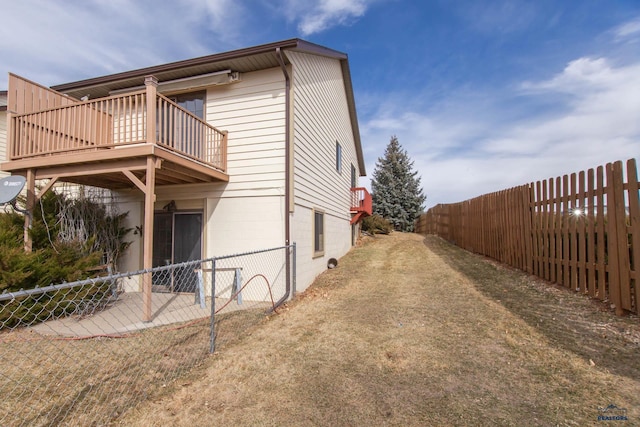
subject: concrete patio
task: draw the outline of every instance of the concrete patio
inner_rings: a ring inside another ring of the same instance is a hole
[[[206,298],[205,304],[196,303],[194,294],[162,293],[153,293],[152,302],[152,320],[147,322],[142,321],[142,293],[122,293],[104,309],[85,316],[76,315],[49,321],[34,326],[30,329],[43,335],[57,335],[69,337],[88,337],[106,335],[121,335],[149,328],[168,325],[205,318],[211,316],[211,297]],[[258,302],[246,302],[240,305],[234,300],[215,298],[215,309],[222,313],[251,308],[270,307],[270,303]],[[220,308],[225,304],[227,304],[221,311]]]

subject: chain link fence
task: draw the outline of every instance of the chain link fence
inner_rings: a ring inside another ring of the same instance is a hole
[[[203,364],[213,352],[241,338],[247,329],[257,324],[289,297],[290,289],[295,289],[295,245],[285,247],[170,265],[147,270],[108,276],[0,295],[0,426],[105,425],[116,420],[121,414],[141,402],[161,395],[171,383]],[[130,291],[141,289],[150,282],[151,293]]]

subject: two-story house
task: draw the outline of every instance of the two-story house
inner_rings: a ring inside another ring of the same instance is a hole
[[[358,187],[358,177],[366,174],[347,54],[298,39],[293,39],[69,83],[47,88],[10,73],[5,107],[0,101],[0,156],[7,155],[0,171],[27,177],[27,209],[33,209],[36,198],[57,183],[67,182],[109,189],[117,194],[121,211],[128,211],[129,226],[143,229],[142,238],[134,241],[119,267],[124,272],[158,265],[281,246],[297,242],[296,278],[298,291],[304,290],[327,265],[328,259],[342,257],[356,241],[360,217],[371,213],[371,197],[365,189]]]

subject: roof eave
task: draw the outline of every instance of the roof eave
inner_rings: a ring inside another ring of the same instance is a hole
[[[106,85],[123,80],[139,78],[150,75],[174,70],[230,60],[273,52],[276,56],[276,49],[298,51],[328,57],[339,60],[341,64],[354,139],[356,147],[357,160],[359,164],[360,176],[366,176],[365,165],[360,135],[354,96],[347,54],[297,38],[285,40],[221,53],[149,67],[88,79],[52,86],[51,88],[59,92],[67,93],[91,87]]]
[[[346,59],[346,54],[318,45],[299,39],[295,38],[276,42],[210,55],[149,67],[104,76],[67,83],[50,87],[59,92],[63,93],[87,87],[91,87],[127,79],[146,76],[168,71],[211,63],[218,62],[260,54],[275,52],[276,48],[300,50],[316,54],[342,59]]]
[[[341,63],[345,88],[349,110],[351,124],[356,150],[357,159],[359,164],[360,176],[366,176],[366,171],[363,151],[361,141],[357,116],[356,106],[349,65],[348,60],[345,58]]]

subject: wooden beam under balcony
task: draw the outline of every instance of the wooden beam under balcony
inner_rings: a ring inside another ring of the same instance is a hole
[[[57,177],[60,181],[64,181],[113,189],[134,188],[133,184],[123,176],[122,170],[137,171],[145,171],[148,157],[152,157],[156,163],[156,178],[158,185],[175,184],[202,183],[221,181],[228,182],[228,175],[212,167],[176,153],[163,147],[153,144],[138,144],[134,146],[126,146],[105,150],[21,159],[0,164],[0,170],[17,174],[26,174],[26,170],[34,170],[36,180]]]

